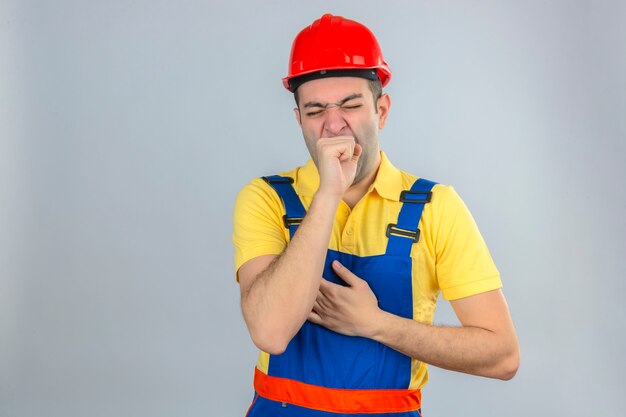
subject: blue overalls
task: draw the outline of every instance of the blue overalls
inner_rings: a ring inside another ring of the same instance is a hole
[[[256,369],[255,382],[255,398],[248,412],[247,417],[283,416],[288,417],[387,416],[416,417],[421,415],[419,390],[408,390],[411,374],[411,358],[378,342],[365,338],[342,335],[318,325],[307,321],[291,341],[283,354],[271,355],[267,376]],[[367,281],[378,300],[381,309],[405,318],[413,319],[411,247],[420,239],[418,225],[424,206],[431,198],[431,189],[436,183],[419,178],[408,191],[403,191],[400,197],[402,204],[397,223],[388,225],[386,231],[388,242],[385,254],[361,257],[328,249],[322,277],[332,282],[346,285],[331,268],[332,261],[337,260],[359,277]],[[285,206],[284,224],[292,238],[306,212],[292,185],[293,181],[290,177],[271,176],[264,178],[279,195]]]

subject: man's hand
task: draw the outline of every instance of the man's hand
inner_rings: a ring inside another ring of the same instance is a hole
[[[514,376],[519,366],[519,349],[515,332],[502,292],[495,290],[454,301],[453,305],[462,327],[434,326],[403,318],[381,310],[378,306],[377,300],[366,281],[362,280],[335,260],[332,265],[335,271],[350,287],[344,287],[322,279],[321,286],[308,320],[344,335],[366,337],[384,344],[408,356],[442,368],[466,373],[507,380]]]
[[[352,184],[355,177],[358,160],[361,154],[362,150],[361,146],[355,142],[354,136],[338,136],[330,138],[320,138],[316,145],[317,149],[318,169],[320,177],[320,186],[317,193],[327,194],[341,198],[345,192]]]
[[[367,283],[342,265],[336,260],[332,264],[333,270],[350,286],[346,287],[335,284],[323,279],[313,309],[309,315],[308,320],[334,331],[345,335],[354,336],[371,337],[372,325],[376,323],[377,317],[382,311],[378,306],[378,301]]]

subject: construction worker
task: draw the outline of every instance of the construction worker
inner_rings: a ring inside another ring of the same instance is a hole
[[[472,217],[452,187],[413,176],[394,167],[379,146],[379,131],[384,128],[391,105],[390,97],[381,90],[392,77],[373,32],[358,22],[327,14],[302,30],[293,41],[288,75],[283,79],[284,86],[296,96],[295,116],[312,159],[303,166],[281,174],[255,179],[242,189],[235,203],[233,240],[243,316],[254,344],[261,350],[254,376],[255,397],[247,416],[305,416],[370,415],[421,416],[421,389],[428,380],[427,364],[461,372],[506,380],[512,378],[519,367],[519,351],[516,334],[501,287],[500,276]],[[454,327],[431,325],[439,292],[450,302],[462,326]]]

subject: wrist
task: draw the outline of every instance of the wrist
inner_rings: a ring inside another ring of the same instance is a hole
[[[386,331],[391,325],[390,321],[396,316],[383,310],[379,308],[376,313],[371,320],[368,320],[368,325],[364,333],[366,333],[362,336],[382,343],[385,339],[385,335]]]
[[[339,194],[328,191],[322,189],[318,189],[314,196],[312,204],[316,202],[320,204],[337,207],[342,198],[343,194],[339,195]]]

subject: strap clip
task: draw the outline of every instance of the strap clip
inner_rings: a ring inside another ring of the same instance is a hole
[[[398,229],[397,224],[393,224],[389,223],[386,230],[386,235],[388,238],[393,235],[411,238],[416,244],[418,242],[420,234],[420,230],[413,231],[399,228]]]
[[[269,184],[293,184],[294,180],[290,177],[268,177],[264,176],[261,178]]]
[[[285,228],[289,229],[292,225],[298,225],[302,222],[303,218],[293,218],[289,217],[285,214],[284,216],[283,214],[283,221]]]
[[[425,204],[430,202],[432,197],[432,191],[417,191],[405,190],[401,192],[400,198],[400,202],[417,203]]]

